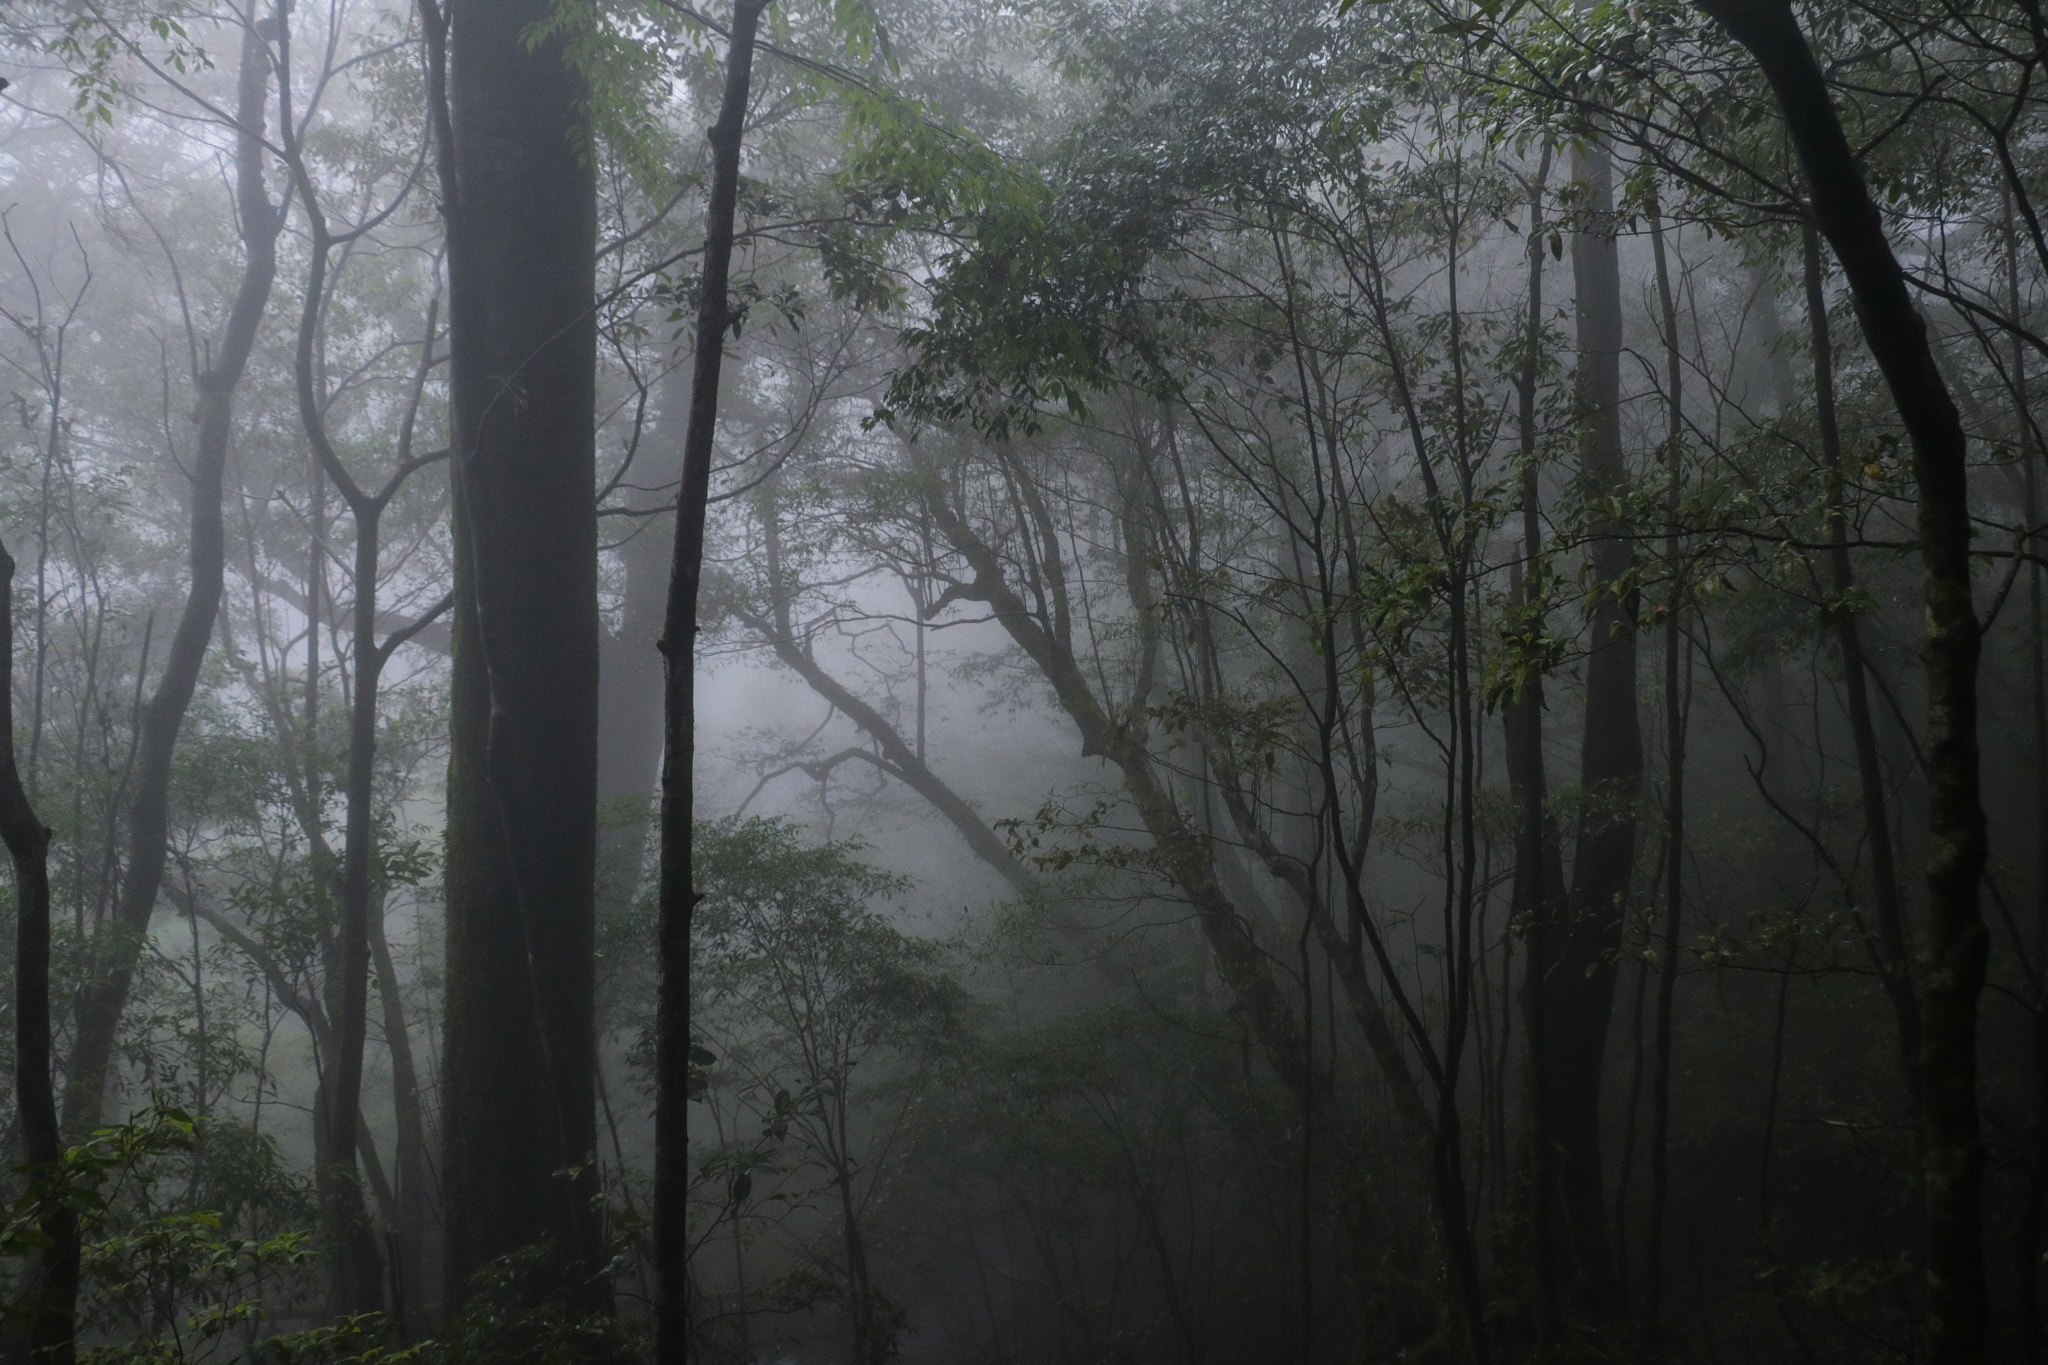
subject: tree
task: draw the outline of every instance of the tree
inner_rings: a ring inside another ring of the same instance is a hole
[[[660,647],[664,658],[664,732],[661,796],[656,1053],[655,1217],[656,1351],[658,1365],[677,1365],[685,1359],[689,1330],[686,1210],[689,1183],[687,1110],[691,1051],[690,990],[691,928],[696,892],[693,867],[695,752],[695,677],[698,602],[725,336],[740,318],[730,307],[729,281],[740,162],[757,26],[767,0],[739,0],[734,11],[719,118],[708,133],[714,156],[699,299],[689,420],[684,438],[673,557]]]
[[[215,626],[224,587],[226,549],[222,507],[222,479],[233,431],[233,398],[250,358],[275,276],[277,243],[290,201],[272,204],[266,185],[268,154],[262,140],[270,88],[271,56],[253,20],[242,25],[235,128],[236,209],[246,260],[218,347],[195,377],[197,441],[190,475],[190,588],[155,692],[142,713],[118,904],[102,944],[96,944],[92,977],[79,996],[77,1035],[66,1076],[65,1123],[74,1130],[96,1128],[102,1113],[117,1033],[163,880],[166,861],[171,777],[179,734],[194,694]]]
[[[1571,239],[1578,362],[1576,383],[1580,479],[1590,511],[1588,558],[1596,585],[1588,617],[1584,720],[1579,782],[1583,807],[1562,919],[1545,925],[1542,943],[1543,1001],[1543,1048],[1535,1069],[1544,1127],[1534,1138],[1551,1148],[1556,1186],[1536,1196],[1556,1200],[1557,1246],[1536,1248],[1538,1256],[1563,1256],[1582,1309],[1597,1318],[1615,1310],[1615,1283],[1601,1152],[1601,1098],[1621,925],[1634,874],[1637,814],[1643,759],[1637,696],[1636,600],[1627,584],[1634,557],[1630,527],[1613,522],[1605,508],[1626,496],[1629,482],[1622,446],[1620,374],[1623,338],[1611,151],[1595,130],[1575,155],[1572,187],[1582,198]]]
[[[1926,618],[1928,839],[1928,962],[1919,989],[1919,1047],[1907,1063],[1916,1070],[1921,1131],[1933,1359],[1940,1365],[1966,1365],[1986,1358],[1989,1303],[1982,1240],[1983,1151],[1978,1114],[1978,1008],[1990,945],[1979,898],[1989,842],[1980,792],[1977,695],[1981,637],[1972,581],[1966,438],[1960,416],[1830,97],[1825,79],[1786,0],[1703,0],[1702,7],[1754,56],[1776,96],[1812,193],[1812,214],[1848,278],[1859,321],[1912,442]]]
[[[79,1222],[72,1198],[54,1090],[50,977],[51,912],[48,861],[50,833],[33,808],[18,765],[13,718],[14,663],[13,559],[0,544],[0,732],[6,747],[0,754],[0,833],[12,860],[17,892],[15,962],[15,1085],[18,1115],[34,1193],[39,1196],[37,1227],[42,1243],[23,1308],[29,1320],[28,1343],[34,1358],[52,1365],[71,1365],[76,1353],[76,1309],[80,1270]]]
[[[428,305],[418,359],[396,432],[393,470],[379,487],[363,487],[338,450],[328,420],[334,402],[316,360],[323,334],[334,252],[350,248],[401,207],[418,176],[402,178],[387,202],[354,226],[336,231],[311,172],[287,88],[280,119],[284,158],[310,227],[310,257],[294,352],[293,377],[300,423],[322,473],[336,487],[354,521],[351,681],[345,784],[344,842],[340,862],[340,901],[330,996],[338,999],[329,1076],[323,1078],[324,1112],[316,1116],[322,1151],[322,1215],[334,1263],[334,1313],[339,1318],[372,1311],[383,1302],[382,1261],[364,1209],[355,1170],[372,956],[372,914],[381,915],[382,903],[373,903],[373,865],[377,859],[374,800],[381,680],[393,651],[439,618],[446,601],[378,640],[378,588],[383,566],[382,518],[409,478],[445,458],[445,449],[415,454],[414,437],[426,382],[434,370],[439,296]],[[326,852],[316,796],[308,842]],[[315,609],[324,572],[312,581]],[[310,693],[318,696],[317,668],[313,666]]]
[[[472,1275],[500,1257],[545,1244],[551,1279],[587,1311],[603,1308],[595,1163],[593,976],[598,617],[595,500],[595,192],[586,118],[587,87],[561,32],[530,43],[528,34],[555,15],[549,0],[422,0],[447,244],[455,581],[447,850],[447,981],[443,1113],[447,1288],[458,1304]]]
[[[804,1161],[820,1165],[837,1217],[841,1255],[838,1293],[847,1310],[852,1365],[880,1365],[894,1357],[905,1314],[876,1283],[863,1210],[886,1148],[861,1132],[861,1082],[883,1054],[917,1057],[957,1028],[965,998],[942,963],[940,944],[907,936],[876,910],[874,902],[902,893],[907,883],[858,862],[859,846],[842,842],[805,848],[789,823],[755,819],[702,826],[694,845],[704,893],[698,920],[702,960],[695,975],[704,1034],[718,1055],[718,1072],[742,1077],[763,1124],[800,1144]],[[728,1217],[739,1217],[752,1181],[743,1165],[733,1172]]]

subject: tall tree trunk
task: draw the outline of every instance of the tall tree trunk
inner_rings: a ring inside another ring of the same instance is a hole
[[[441,458],[440,452],[415,457],[412,447],[420,398],[431,370],[439,300],[430,305],[410,403],[401,422],[394,472],[375,494],[359,485],[332,444],[314,371],[314,345],[322,325],[329,248],[335,245],[292,138],[286,144],[311,227],[311,263],[294,368],[301,423],[322,472],[333,481],[351,510],[355,525],[351,658],[354,668],[348,731],[340,911],[332,955],[333,975],[325,982],[335,1034],[316,1117],[323,1158],[316,1180],[334,1267],[331,1307],[336,1316],[373,1312],[383,1304],[384,1262],[365,1212],[356,1166],[372,949],[372,920],[383,912],[372,875],[375,852],[375,762],[382,671],[394,650],[438,617],[438,607],[378,643],[377,629],[382,513],[410,476]],[[317,797],[309,801],[309,840],[324,854]],[[308,717],[317,698],[315,666],[309,659]]]
[[[1632,539],[1604,510],[1590,516],[1592,569],[1600,585],[1590,610],[1580,782],[1583,801],[1570,890],[1561,924],[1553,922],[1546,937],[1544,1059],[1540,1080],[1554,1157],[1562,1254],[1569,1259],[1571,1297],[1581,1311],[1599,1318],[1616,1308],[1601,1153],[1601,1092],[1623,912],[1632,880],[1643,756],[1636,690],[1635,595],[1618,587],[1633,565]],[[1572,240],[1578,356],[1577,398],[1581,484],[1588,499],[1615,499],[1628,488],[1620,431],[1620,357],[1623,339],[1610,151],[1593,135],[1574,154],[1573,176],[1588,195]]]
[[[272,205],[265,184],[264,127],[271,63],[263,41],[249,25],[242,36],[237,108],[237,204],[246,264],[210,369],[197,376],[197,440],[188,495],[191,521],[189,592],[156,691],[141,711],[124,870],[114,914],[94,948],[90,983],[80,991],[77,1034],[68,1075],[63,1118],[72,1131],[96,1127],[102,1118],[109,1068],[134,972],[158,897],[166,864],[171,769],[176,743],[212,637],[224,586],[223,472],[232,433],[232,399],[252,351],[276,272],[276,242],[285,218],[285,204]]]
[[[324,322],[330,252],[336,244],[292,131],[282,136],[310,227],[310,262],[295,351],[295,387],[301,425],[316,458],[316,474],[332,481],[349,507],[355,523],[352,623],[353,692],[350,698],[338,927],[333,946],[333,975],[325,982],[336,1031],[316,1113],[324,1156],[315,1178],[334,1271],[330,1307],[336,1316],[369,1313],[384,1305],[384,1262],[366,1214],[357,1170],[358,1128],[367,1027],[372,918],[382,907],[373,903],[374,780],[381,671],[395,645],[416,631],[418,622],[380,646],[376,636],[382,512],[409,476],[439,456],[415,461],[411,448],[420,396],[431,368],[439,298],[429,307],[422,347],[398,441],[398,467],[382,490],[372,495],[359,485],[330,439],[314,358]],[[318,696],[317,656],[310,655],[321,621],[318,576],[309,576],[308,732],[313,734]],[[309,798],[309,836],[317,847],[322,843],[320,799]],[[309,768],[308,789],[316,791],[317,765]],[[316,544],[316,565],[324,562],[325,547]]]
[[[1670,1087],[1674,1002],[1682,921],[1686,818],[1685,785],[1689,714],[1683,619],[1688,600],[1680,522],[1683,469],[1682,367],[1677,315],[1661,215],[1653,194],[1649,207],[1666,373],[1666,570],[1670,580],[1664,611],[1664,713],[1667,748],[1664,917],[1656,1001],[1649,1154],[1650,1180],[1645,1241],[1643,1320],[1646,1349],[1653,1360],[1659,1355],[1663,1311],[1665,1222],[1669,1188]]]
[[[0,746],[0,840],[4,840],[13,865],[17,892],[15,960],[15,1088],[23,1146],[32,1184],[44,1196],[36,1224],[45,1244],[37,1250],[20,1309],[29,1317],[29,1346],[37,1365],[70,1365],[75,1358],[76,1308],[80,1266],[78,1219],[62,1189],[64,1149],[54,1094],[50,981],[51,914],[48,851],[51,834],[32,806],[16,761],[13,702],[13,582],[16,566],[4,545],[0,545]]]
[[[1526,1089],[1529,1244],[1532,1291],[1539,1347],[1555,1345],[1560,1331],[1555,1240],[1555,1169],[1547,1106],[1546,978],[1551,960],[1549,923],[1564,883],[1559,835],[1548,807],[1543,728],[1544,680],[1540,660],[1524,657],[1519,687],[1503,701],[1504,754],[1515,815],[1511,918],[1528,938],[1523,989],[1530,1077]],[[1526,649],[1539,649],[1544,630],[1536,400],[1542,338],[1544,249],[1543,198],[1552,160],[1548,145],[1529,187],[1530,213],[1525,354],[1517,376],[1521,522],[1524,562],[1510,570],[1522,615],[1516,632]]]
[[[1982,638],[1971,587],[1966,436],[1909,288],[1829,95],[1825,78],[1786,0],[1699,0],[1758,61],[1777,99],[1812,192],[1814,217],[1847,277],[1861,327],[1913,444],[1926,628],[1923,652],[1929,693],[1925,757],[1928,798],[1926,969],[1919,994],[1918,1091],[1926,1224],[1931,1357],[1936,1365],[1972,1365],[1985,1359],[1989,1310],[1982,1237],[1983,1152],[1977,1099],[1977,1018],[1989,944],[1979,898],[1988,845],[1980,788],[1976,687]]]
[[[768,0],[737,0],[730,33],[725,85],[718,120],[708,132],[713,158],[688,428],[685,436],[673,560],[661,647],[665,665],[658,950],[660,969],[657,1006],[654,1191],[655,1359],[658,1365],[679,1365],[689,1355],[687,1200],[689,1184],[687,1113],[692,1036],[689,994],[691,931],[696,894],[693,871],[695,672],[698,605],[724,343],[736,318],[730,306],[729,273],[734,243],[738,177],[758,21]]]
[[[598,635],[595,493],[595,191],[587,119],[588,88],[560,36],[531,44],[528,32],[556,14],[551,0],[450,0],[444,17],[434,0],[421,0],[435,70],[429,77],[439,135],[448,243],[455,577],[446,879],[447,920],[443,1106],[446,1293],[456,1309],[474,1272],[499,1257],[545,1244],[541,1275],[589,1312],[605,1309],[595,1152],[594,910]]]

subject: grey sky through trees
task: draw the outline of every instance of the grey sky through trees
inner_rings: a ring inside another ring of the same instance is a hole
[[[0,1353],[49,1361],[805,1362],[2037,1362],[2048,1164],[2048,737],[2037,371],[2048,370],[2039,24],[2024,4],[1632,5],[875,0],[766,6],[737,124],[727,307],[706,315],[714,155],[735,13],[665,0],[68,0],[0,12],[0,536],[13,560],[9,845],[25,868],[48,827],[47,944],[31,877],[8,923],[9,1074]],[[670,739],[672,827],[661,828],[663,606],[694,652],[692,752]],[[706,477],[701,581],[670,600],[691,411]]]

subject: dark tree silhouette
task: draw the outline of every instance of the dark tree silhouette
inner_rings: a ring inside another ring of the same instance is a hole
[[[725,336],[738,319],[730,303],[729,274],[734,242],[739,166],[758,22],[768,0],[740,0],[733,15],[720,116],[708,133],[713,153],[688,426],[685,434],[673,560],[660,647],[665,659],[664,738],[661,792],[654,1199],[656,1359],[659,1365],[677,1365],[686,1358],[689,1328],[686,1209],[689,1180],[687,1113],[691,1040],[689,996],[690,933],[696,893],[692,863],[696,643],[699,593]]]
[[[546,1281],[592,1311],[605,1306],[596,1209],[594,979],[598,635],[595,493],[595,186],[587,139],[587,85],[559,37],[533,39],[556,8],[546,0],[421,0],[435,72],[430,78],[448,230],[455,578],[446,880],[447,946],[443,1121],[447,1292],[459,1304],[470,1275],[500,1257],[545,1244]]]
[[[1985,1359],[1988,1311],[1981,1209],[1985,1156],[1979,1129],[1977,1022],[1989,944],[1979,896],[1987,854],[1986,818],[1981,801],[1977,709],[1981,630],[1972,591],[1965,431],[1904,275],[1830,97],[1826,81],[1786,0],[1700,0],[1701,6],[1755,57],[1776,97],[1810,188],[1814,218],[1847,278],[1861,329],[1894,400],[1913,449],[1926,630],[1923,651],[1927,681],[1928,921],[1918,999],[1918,1042],[1902,1037],[1916,1074],[1926,1215],[1931,1357],[1938,1365],[1967,1365]]]

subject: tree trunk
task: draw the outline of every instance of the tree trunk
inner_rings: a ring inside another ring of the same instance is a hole
[[[33,1190],[42,1195],[36,1226],[45,1244],[37,1250],[24,1295],[32,1356],[41,1365],[70,1365],[75,1358],[76,1308],[80,1266],[79,1221],[62,1188],[64,1149],[57,1112],[52,1069],[50,978],[51,915],[48,852],[51,834],[32,806],[15,757],[13,701],[13,581],[16,565],[0,544],[0,746],[0,840],[4,840],[13,865],[17,890],[15,962],[15,1087],[23,1147]]]
[[[1555,1254],[1555,1170],[1546,1099],[1546,976],[1550,962],[1548,926],[1564,884],[1559,836],[1548,802],[1543,729],[1544,675],[1536,659],[1524,659],[1520,686],[1502,701],[1505,760],[1515,815],[1511,918],[1528,938],[1524,991],[1529,1077],[1526,1092],[1529,1242],[1532,1293],[1539,1347],[1550,1348],[1560,1336]],[[1545,146],[1531,186],[1525,354],[1517,379],[1523,563],[1512,568],[1512,588],[1524,612],[1518,631],[1526,647],[1537,648],[1544,631],[1536,402],[1542,338],[1543,290],[1543,197],[1551,162],[1551,148]]]
[[[656,648],[662,627],[673,552],[673,523],[655,511],[634,518],[635,527],[616,551],[624,571],[619,630],[601,642],[599,800],[608,820],[604,832],[606,886],[616,894],[632,896],[644,869],[651,800],[659,781],[664,685],[661,658]],[[647,482],[659,484],[678,476],[690,402],[689,378],[679,367],[660,380],[657,422],[647,436],[654,449],[641,451],[639,462],[653,461]]]
[[[1664,716],[1667,742],[1664,919],[1656,999],[1651,1133],[1649,1147],[1650,1178],[1644,1268],[1643,1327],[1648,1356],[1654,1360],[1660,1353],[1663,1309],[1665,1224],[1669,1189],[1670,1092],[1674,1002],[1682,921],[1686,816],[1685,793],[1689,699],[1683,619],[1688,600],[1680,527],[1683,462],[1682,366],[1677,315],[1659,206],[1650,202],[1654,258],[1666,365],[1666,571],[1670,578],[1665,606],[1664,653]]]
[[[1066,904],[1048,901],[1045,886],[1015,856],[982,816],[928,765],[922,745],[909,742],[877,708],[853,692],[818,662],[807,639],[799,639],[790,609],[790,597],[781,569],[781,523],[772,482],[758,501],[764,530],[764,567],[770,611],[766,618],[736,607],[733,614],[773,651],[775,658],[872,739],[875,750],[849,749],[808,769],[819,779],[839,761],[864,761],[913,790],[957,831],[975,857],[1000,876],[1028,904],[1045,908],[1052,929],[1081,953],[1108,985],[1125,982],[1124,968],[1098,949],[1101,935],[1079,920]]]
[[[325,418],[326,396],[319,392],[314,359],[328,293],[329,254],[335,243],[292,132],[283,137],[310,225],[310,262],[295,354],[295,388],[302,428],[316,457],[316,476],[330,478],[350,508],[355,524],[352,619],[353,688],[349,711],[339,923],[333,946],[333,975],[326,983],[336,1034],[316,1117],[324,1153],[315,1178],[333,1267],[331,1310],[336,1317],[369,1313],[383,1306],[384,1264],[364,1207],[357,1169],[358,1127],[368,1018],[368,986],[373,905],[374,783],[380,681],[391,648],[378,646],[376,631],[382,512],[389,499],[418,466],[411,459],[413,420],[431,362],[438,301],[430,308],[413,388],[414,400],[401,424],[398,470],[380,493],[372,496],[359,485],[332,445]],[[307,726],[310,743],[319,693],[317,657],[309,657],[307,668]],[[309,655],[321,620],[318,578],[309,574]],[[322,838],[318,796],[309,799],[308,836],[318,848]],[[308,790],[313,790],[318,765],[309,771]],[[316,566],[326,552],[316,541]]]
[[[1614,1311],[1614,1281],[1602,1167],[1600,1112],[1605,1049],[1615,989],[1623,910],[1632,879],[1643,756],[1636,693],[1635,596],[1615,588],[1633,566],[1632,541],[1607,513],[1596,509],[1590,519],[1590,560],[1600,587],[1590,609],[1580,781],[1583,803],[1564,921],[1546,926],[1544,1051],[1540,1082],[1555,1167],[1561,1252],[1568,1260],[1570,1298],[1579,1310],[1597,1318]],[[1607,500],[1625,493],[1628,482],[1621,446],[1619,362],[1623,339],[1610,152],[1596,136],[1575,153],[1573,175],[1590,195],[1572,238],[1576,298],[1580,477],[1586,498]]]
[[[736,320],[730,306],[728,282],[734,239],[738,179],[757,25],[768,0],[738,0],[732,20],[725,85],[718,120],[708,132],[713,159],[688,429],[685,436],[672,569],[660,646],[665,666],[658,949],[660,969],[657,1006],[654,1187],[655,1365],[679,1365],[689,1354],[687,1199],[689,1186],[687,1114],[692,1037],[689,993],[691,927],[696,896],[693,874],[695,675],[698,602],[725,336]]]
[[[440,1198],[430,1165],[420,1085],[401,988],[386,934],[381,896],[369,922],[371,947],[387,1045],[391,1057],[396,1127],[394,1156],[395,1200],[399,1215],[393,1231],[391,1280],[396,1310],[410,1339],[424,1340],[434,1320],[435,1283],[429,1263],[428,1236]]]
[[[1855,585],[1842,483],[1843,448],[1836,412],[1832,337],[1828,321],[1818,235],[1809,228],[1803,235],[1803,275],[1810,329],[1817,420],[1823,455],[1828,465],[1829,577],[1837,604],[1830,613],[1843,669],[1844,693],[1856,759],[1864,832],[1870,851],[1873,903],[1877,926],[1874,956],[1893,1015],[1900,1042],[1906,1087],[1917,1114],[1920,1015],[1912,979],[1882,762],[1869,697],[1867,669],[1857,614],[1845,604]]]
[[[171,769],[176,743],[212,638],[224,584],[223,471],[232,435],[232,397],[248,362],[276,272],[276,242],[285,218],[285,205],[271,205],[265,185],[263,131],[269,86],[270,56],[252,26],[243,32],[237,104],[237,204],[245,253],[244,270],[210,369],[198,375],[197,437],[189,492],[191,523],[189,592],[156,691],[141,711],[124,871],[114,915],[93,952],[93,970],[79,997],[77,1035],[67,1076],[64,1122],[73,1131],[95,1128],[102,1120],[108,1071],[134,972],[158,897],[166,864]]]
[[[1129,722],[1120,722],[1094,693],[1066,632],[1068,619],[1063,609],[1047,619],[1034,612],[1008,580],[1003,561],[979,538],[938,487],[932,487],[925,498],[935,527],[975,573],[973,583],[948,589],[950,599],[985,602],[1011,639],[1026,652],[1077,729],[1083,757],[1101,756],[1117,767],[1125,791],[1152,841],[1160,870],[1186,893],[1226,990],[1291,1095],[1298,1098],[1309,1083],[1301,1026],[1274,977],[1268,957],[1221,886],[1208,836],[1192,825],[1147,748],[1141,711]],[[1048,577],[1059,574],[1056,546],[1047,542],[1041,559]],[[1027,533],[1043,536],[1050,526],[1040,506]],[[1017,484],[1027,503],[1037,498],[1020,479]]]
[[[1982,1241],[1982,1190],[1985,1160],[1977,1103],[1977,1017],[1989,950],[1979,893],[1988,847],[1980,792],[1976,697],[1981,635],[1971,587],[1966,436],[1905,279],[1828,93],[1826,81],[1786,0],[1701,0],[1701,6],[1751,52],[1772,87],[1812,192],[1814,217],[1845,272],[1867,344],[1887,383],[1913,447],[1926,628],[1923,654],[1927,676],[1928,912],[1917,1071],[1926,1223],[1931,1358],[1936,1365],[1972,1365],[1985,1359],[1989,1308]]]
[[[433,0],[421,0],[435,71],[429,74],[438,126],[448,241],[455,581],[446,879],[447,913],[444,1095],[445,1282],[451,1309],[459,1307],[472,1274],[499,1257],[544,1244],[542,1276],[590,1313],[605,1310],[595,1163],[594,907],[598,639],[595,494],[595,194],[586,115],[588,89],[559,36],[530,45],[528,31],[556,14],[551,0],[450,0],[445,17]]]

